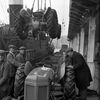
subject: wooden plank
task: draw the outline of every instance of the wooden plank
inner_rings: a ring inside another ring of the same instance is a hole
[[[81,21],[77,19],[71,17],[70,20],[70,21],[74,21],[80,23],[81,25]]]
[[[79,2],[74,1],[71,3],[75,3],[74,4],[85,9],[88,9],[89,7],[85,5],[83,5],[83,4]]]
[[[78,17],[77,15],[73,15],[72,17],[72,15],[69,17],[74,18],[81,21],[82,19],[82,17]]]
[[[83,11],[72,6],[71,9],[73,11],[75,11],[81,14],[83,14]]]
[[[74,14],[81,17],[83,14],[84,13],[80,14],[79,12],[72,10],[70,11],[70,15],[73,14]]]
[[[70,24],[80,25],[80,23],[77,23],[73,21],[70,21]]]

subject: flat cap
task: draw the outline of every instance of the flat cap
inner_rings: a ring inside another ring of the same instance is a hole
[[[66,53],[73,51],[73,48],[69,47],[66,51]]]
[[[10,45],[8,46],[9,50],[11,48],[16,48],[16,46],[14,45]]]
[[[0,55],[5,53],[5,51],[4,50],[0,50]]]
[[[25,50],[27,48],[23,46],[22,46],[18,49],[21,50]]]

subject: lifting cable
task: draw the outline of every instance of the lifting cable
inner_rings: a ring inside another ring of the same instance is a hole
[[[34,0],[32,6],[31,11],[35,10],[34,9],[35,0]]]

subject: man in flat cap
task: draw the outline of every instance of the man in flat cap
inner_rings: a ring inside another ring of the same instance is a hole
[[[19,49],[19,52],[16,56],[16,60],[21,63],[25,63],[26,61],[25,60],[26,56],[25,58],[25,52],[26,48],[23,46],[22,45]]]
[[[26,59],[25,54],[25,50],[27,49],[23,46],[22,45],[19,49],[19,53],[17,54],[16,59],[19,63],[22,63],[22,65],[18,67],[16,72],[14,86],[14,97],[17,98],[18,98],[18,96],[24,95],[24,83],[26,76],[24,72],[25,64],[26,62],[25,57]]]
[[[19,63],[16,61],[15,56],[15,50],[16,46],[12,45],[9,45],[9,52],[7,56],[7,60],[10,64],[15,66],[18,67]]]
[[[7,55],[7,62],[11,68],[10,73],[10,78],[11,80],[10,81],[13,89],[14,89],[14,86],[15,76],[17,68],[17,67],[21,65],[17,60],[16,62],[15,52],[15,48],[17,48],[13,45],[9,45],[9,53]],[[11,95],[14,96],[12,95],[14,91],[14,90],[13,91],[12,89]]]
[[[4,50],[0,50],[0,100],[2,100],[4,97],[9,95],[10,89],[10,81],[9,83],[10,78],[8,77],[10,77],[9,73],[10,71],[10,67],[6,64],[8,63],[4,60],[5,58],[5,51]]]
[[[79,90],[80,99],[82,100],[86,100],[87,94],[87,88],[90,84],[90,83],[92,80],[92,78],[90,70],[85,60],[81,54],[75,51],[74,52],[72,48],[68,48],[66,52],[69,57],[71,58],[71,64],[72,64],[71,68],[72,66],[75,72],[75,79],[76,85]]]

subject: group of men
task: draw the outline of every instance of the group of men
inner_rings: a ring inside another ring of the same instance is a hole
[[[16,47],[13,45],[9,45],[9,54],[8,52],[7,56],[5,56],[5,52],[4,50],[0,50],[0,100],[2,100],[4,97],[9,96],[16,97],[16,98],[20,95],[23,90],[22,88],[21,90],[22,87],[18,88],[21,84],[24,86],[23,83],[24,85],[24,81],[26,76],[24,72],[24,67],[26,62],[25,57],[25,49],[27,49],[23,46],[22,45],[19,49],[19,52],[16,56],[15,52],[16,54],[15,49]],[[20,82],[18,83],[19,79],[20,79]],[[20,85],[19,83],[20,83],[21,83]]]
[[[20,95],[23,95],[24,83],[25,79],[27,75],[27,74],[24,73],[29,73],[30,71],[29,69],[29,72],[25,72],[24,69],[26,63],[25,56],[25,49],[27,49],[23,46],[19,48],[19,52],[15,57],[15,46],[13,45],[9,45],[9,52],[6,57],[6,60],[5,57],[5,52],[4,50],[0,50],[0,100],[1,100],[5,97],[8,96],[12,96],[16,98]],[[86,100],[87,94],[87,87],[91,84],[89,83],[93,80],[92,79],[91,75],[90,70],[86,62],[81,54],[75,51],[74,52],[72,48],[68,48],[65,52],[66,52],[66,59],[69,58],[70,58],[70,64],[73,69],[74,69],[75,73],[75,81],[76,85],[79,90],[80,97],[81,99],[79,100]],[[27,64],[29,64],[28,62]],[[31,68],[32,70],[32,67]]]

